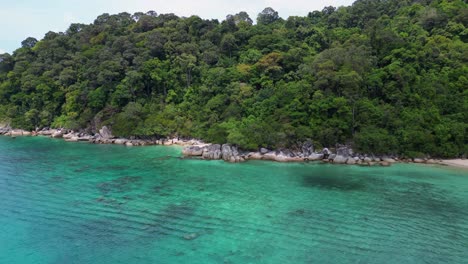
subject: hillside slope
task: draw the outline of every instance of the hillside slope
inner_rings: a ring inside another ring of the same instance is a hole
[[[415,1],[381,0],[360,0],[349,7],[327,8],[309,13],[308,17],[290,17],[284,20],[270,7],[259,14],[256,25],[245,12],[227,16],[225,21],[205,20],[195,16],[183,18],[170,14],[142,13],[99,16],[92,25],[73,24],[63,33],[48,32],[41,41],[28,37],[13,54],[0,54],[0,120],[9,121],[13,127],[30,129],[48,126],[95,130],[103,125],[111,126],[114,134],[120,136],[167,136],[172,135],[201,138],[214,143],[232,143],[246,149],[291,147],[307,139],[313,140],[316,145],[332,146],[338,143],[352,143],[357,150],[370,153],[395,153],[414,156],[422,153],[440,157],[456,157],[468,153],[468,5],[462,0]]]

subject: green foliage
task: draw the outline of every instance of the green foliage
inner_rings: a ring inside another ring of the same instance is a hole
[[[468,151],[468,65],[468,12],[466,1],[399,1],[359,0],[349,7],[329,7],[310,13],[305,17],[292,17],[282,20],[273,8],[265,8],[258,16],[256,26],[245,12],[227,16],[226,21],[204,20],[196,16],[180,18],[172,14],[138,13],[102,14],[90,25],[72,24],[65,33],[48,32],[41,41],[28,37],[13,54],[0,54],[0,121],[16,127],[31,129],[48,126],[95,130],[104,124],[110,126],[116,136],[197,137],[210,142],[235,144],[245,149],[294,147],[300,141],[313,140],[317,146],[333,146],[338,143],[353,144],[358,151],[380,154],[402,154],[412,157],[424,155],[451,157],[466,155]]]

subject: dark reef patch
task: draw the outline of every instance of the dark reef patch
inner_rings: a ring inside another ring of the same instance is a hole
[[[106,194],[116,192],[125,192],[129,191],[133,188],[141,181],[142,177],[140,176],[124,176],[116,179],[98,184],[98,188],[101,193]]]

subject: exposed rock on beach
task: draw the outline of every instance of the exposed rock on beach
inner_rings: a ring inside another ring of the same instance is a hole
[[[13,129],[8,125],[0,126],[0,135],[10,136],[14,137],[21,136],[47,136],[53,138],[62,138],[68,142],[88,142],[96,144],[115,144],[130,147],[134,146],[161,145],[167,146],[174,145],[184,146],[182,153],[184,157],[196,157],[208,160],[222,160],[233,163],[238,162],[243,162],[249,160],[267,160],[281,162],[296,162],[319,161],[326,163],[368,166],[390,166],[395,163],[402,162],[409,162],[427,164],[447,165],[468,168],[468,161],[463,159],[451,160],[440,160],[427,158],[401,159],[395,156],[380,156],[361,154],[355,153],[351,147],[347,146],[339,146],[335,148],[324,148],[317,151],[311,141],[307,141],[303,143],[295,150],[286,149],[272,150],[261,148],[257,151],[247,152],[240,150],[237,146],[229,144],[207,144],[200,140],[175,138],[167,139],[139,139],[115,138],[110,130],[107,126],[103,126],[97,133],[92,134],[84,132],[77,132],[65,129],[58,129],[44,128],[40,130],[32,131],[28,131],[20,129]]]

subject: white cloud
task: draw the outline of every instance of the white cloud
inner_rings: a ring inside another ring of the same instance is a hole
[[[0,54],[6,53],[4,52],[6,51],[0,48]]]

